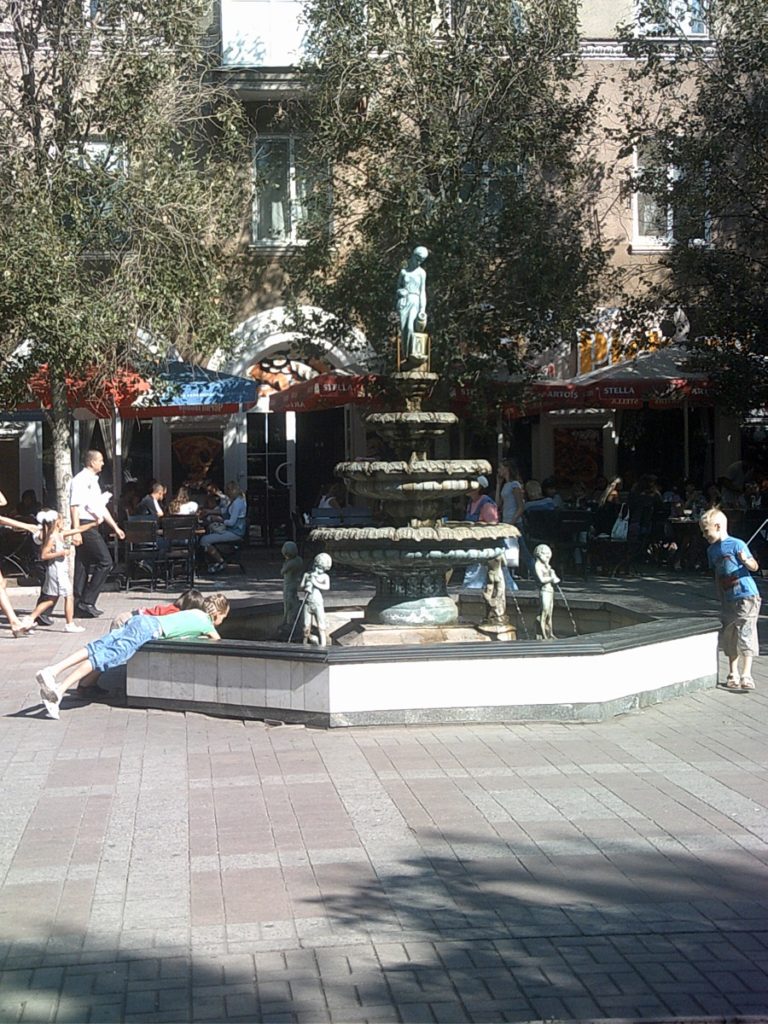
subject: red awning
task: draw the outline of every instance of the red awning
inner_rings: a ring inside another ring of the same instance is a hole
[[[516,415],[528,415],[534,412],[579,408],[640,409],[646,404],[652,408],[667,408],[680,406],[686,402],[693,404],[709,404],[713,399],[710,381],[706,373],[687,369],[688,352],[671,346],[654,352],[642,353],[633,360],[600,368],[567,381],[544,380],[535,382],[529,389],[529,399]]]
[[[270,411],[277,412],[307,412],[342,407],[349,404],[376,405],[380,400],[377,386],[379,378],[376,374],[349,375],[325,372],[307,381],[298,382],[285,390],[269,395]]]
[[[111,417],[115,409],[122,406],[129,406],[143,394],[151,390],[150,384],[136,372],[126,369],[117,372],[106,380],[100,378],[95,369],[80,378],[66,378],[67,404],[70,409],[84,408],[89,410],[98,418],[105,419]],[[29,389],[38,402],[27,404],[26,408],[38,408],[51,409],[52,401],[47,365],[42,365],[29,381]]]

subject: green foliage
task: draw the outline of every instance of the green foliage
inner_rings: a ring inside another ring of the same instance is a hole
[[[650,281],[643,301],[637,305],[640,317],[644,308],[683,306],[689,317],[700,361],[717,380],[724,403],[736,412],[764,404],[768,380],[768,46],[768,22],[763,4],[748,0],[721,0],[703,5],[711,35],[703,42],[684,37],[680,21],[669,20],[663,39],[627,34],[626,42],[637,62],[625,94],[623,140],[627,150],[652,143],[658,147],[660,161],[676,168],[673,178],[649,172],[634,184],[674,209],[675,241],[661,259],[667,274]],[[709,244],[701,244],[702,224],[707,224]]]
[[[428,311],[434,365],[457,381],[472,383],[496,371],[518,372],[524,353],[571,335],[593,308],[606,257],[592,205],[600,184],[600,169],[589,153],[596,97],[580,80],[576,0],[446,5],[445,10],[428,1],[309,0],[306,13],[309,35],[306,101],[291,113],[294,128],[306,131],[309,176],[315,184],[314,203],[303,231],[308,240],[290,264],[297,301],[309,300],[340,317],[340,329],[362,328],[371,346],[392,366],[394,329],[391,320],[396,275],[416,243],[428,246]],[[334,196],[330,232],[328,195]]]
[[[206,4],[199,0],[104,0],[96,5],[77,0],[26,0],[23,4],[0,2],[0,21],[9,23],[13,46],[0,69],[0,353],[5,357],[0,383],[0,404],[8,406],[24,398],[30,373],[46,363],[53,384],[97,366],[103,379],[126,364],[142,370],[147,362],[147,338],[163,349],[172,344],[191,357],[226,341],[238,268],[236,243],[249,196],[240,108],[206,82],[206,54],[199,48]],[[31,343],[8,359],[24,341]]]

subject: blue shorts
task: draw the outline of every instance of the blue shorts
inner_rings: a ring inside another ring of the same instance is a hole
[[[125,664],[144,644],[162,635],[161,624],[158,617],[149,615],[135,615],[124,626],[86,644],[89,659],[94,669],[101,672]]]

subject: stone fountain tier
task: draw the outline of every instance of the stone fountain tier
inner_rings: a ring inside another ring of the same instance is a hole
[[[365,622],[396,626],[444,626],[458,622],[458,607],[445,588],[448,570],[490,560],[504,553],[507,538],[519,537],[519,531],[512,525],[456,522],[431,526],[320,528],[312,531],[311,540],[320,544],[339,563],[374,573],[378,590],[365,609]]]
[[[368,414],[365,419],[366,424],[391,443],[395,448],[408,451],[411,447],[440,436],[450,427],[458,422],[457,416],[449,412],[436,412],[412,411],[410,412],[392,412]]]
[[[407,461],[361,461],[343,462],[336,465],[335,472],[356,495],[383,504],[384,514],[389,521],[434,520],[443,515],[453,499],[466,494],[470,484],[477,476],[491,474],[490,464],[484,460],[432,460],[413,457]]]

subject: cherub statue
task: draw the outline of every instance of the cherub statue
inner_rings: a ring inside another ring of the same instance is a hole
[[[427,361],[427,353],[416,335],[425,332],[427,319],[426,312],[426,273],[422,265],[429,255],[425,246],[417,246],[413,251],[405,268],[400,271],[397,282],[395,297],[395,307],[400,323],[401,352],[403,361],[407,367],[416,367]]]
[[[501,555],[488,561],[488,574],[487,583],[482,592],[488,608],[485,624],[498,626],[507,625],[506,606],[506,592],[504,571],[505,565],[505,556]]]
[[[287,541],[282,545],[281,553],[284,560],[281,570],[283,581],[283,601],[284,611],[281,632],[289,631],[292,633],[298,617],[300,605],[298,594],[299,585],[304,571],[304,560],[299,556],[297,544],[292,541]]]
[[[540,614],[536,619],[541,639],[548,640],[555,639],[553,628],[554,586],[560,583],[560,579],[554,571],[550,563],[552,552],[551,548],[545,544],[540,544],[534,550],[534,569],[540,585],[540,595],[541,609]]]
[[[327,591],[330,587],[330,580],[328,573],[332,566],[331,556],[326,553],[320,553],[314,559],[311,570],[303,575],[299,589],[304,593],[303,616],[303,644],[316,643],[320,646],[327,646],[327,629],[322,591]],[[317,630],[317,640],[312,636],[313,620]]]

